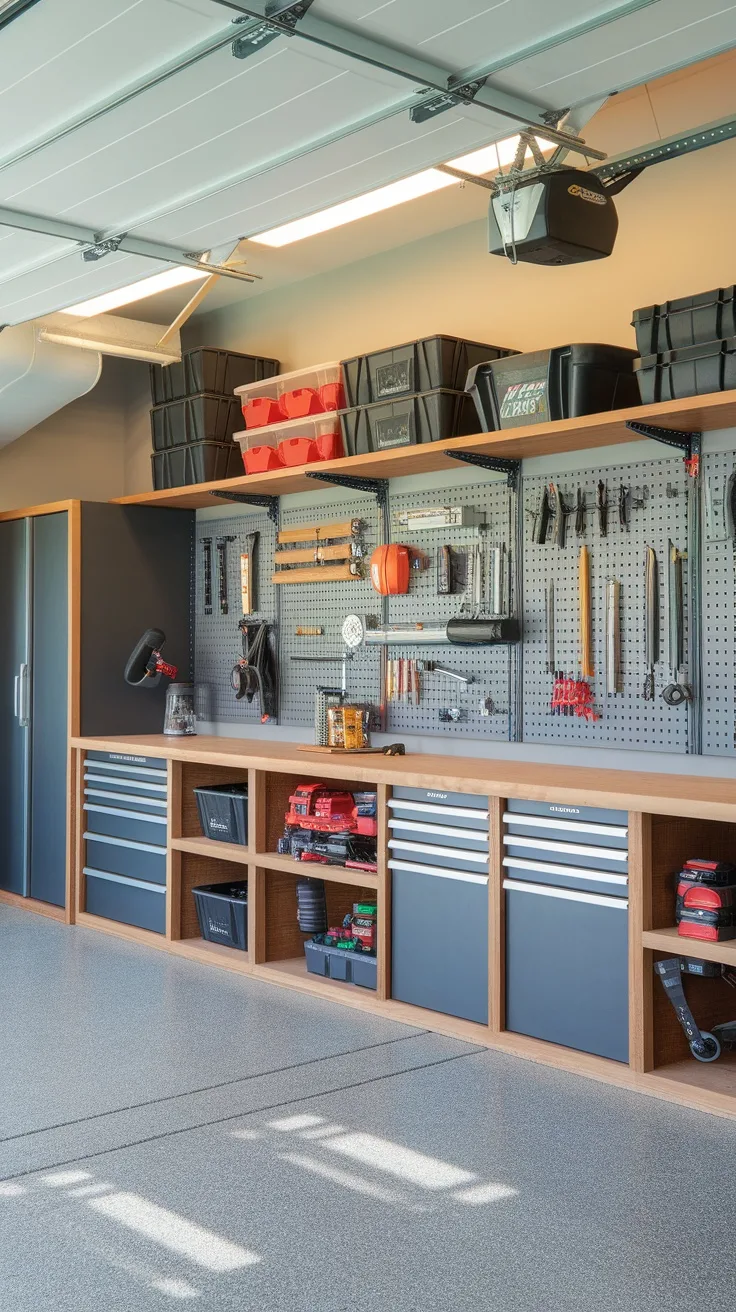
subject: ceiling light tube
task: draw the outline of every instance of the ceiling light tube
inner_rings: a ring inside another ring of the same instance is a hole
[[[67,315],[86,318],[111,311],[152,295],[203,279],[209,275],[203,271],[183,266],[175,266],[164,271],[70,307],[62,311]]]

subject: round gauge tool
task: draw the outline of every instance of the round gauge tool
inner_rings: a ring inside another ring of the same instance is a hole
[[[364,643],[366,627],[365,620],[361,616],[353,614],[347,616],[342,625],[342,637],[346,646],[352,650],[356,649]]]

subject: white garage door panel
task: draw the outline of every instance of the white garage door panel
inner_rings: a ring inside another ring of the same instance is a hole
[[[46,0],[4,29],[0,43],[0,113],[4,122],[13,122],[12,151],[48,133],[60,123],[70,119],[217,32],[227,30],[227,12],[216,5],[209,6],[214,16],[207,21],[189,8],[163,0],[137,0],[133,4],[112,0],[60,0]],[[3,144],[3,154],[9,153],[7,135]],[[32,36],[38,29],[38,46]]]
[[[696,6],[689,0],[663,0],[660,4],[605,28],[606,40],[602,42],[599,33],[592,33],[530,59],[494,76],[494,81],[505,89],[524,95],[539,92],[561,104],[578,103],[596,94],[639,83],[656,74],[706,56],[716,50],[730,46],[736,41],[736,5],[722,3],[717,0],[704,0]]]
[[[188,195],[195,179],[199,187],[211,187],[246,166],[257,166],[393,103],[392,94],[369,79],[353,79],[347,96],[347,73],[332,68],[325,80],[325,67],[283,50],[245,74],[248,65],[231,60],[220,65],[221,82],[180,108],[171,105],[173,87],[166,87],[166,97],[152,91],[135,110],[138,126],[121,133],[117,119],[134,117],[122,109],[109,120],[101,120],[59,147],[44,151],[46,176],[34,184],[18,185],[39,170],[40,156],[0,173],[0,194],[8,205],[33,211],[41,208],[101,227],[129,224],[161,209],[178,194]],[[84,140],[85,157],[63,167],[57,157],[68,153]],[[272,109],[271,90],[275,79],[284,86],[283,103]],[[112,134],[113,144],[106,148],[103,139]],[[229,82],[224,81],[232,69],[235,75]]]
[[[73,253],[15,279],[0,283],[0,322],[19,323],[80,302],[102,293],[160,272],[163,266],[158,262],[125,255],[111,255],[96,265],[86,264],[76,249]]]
[[[70,243],[36,233],[20,231],[6,227],[0,226],[0,285],[39,264],[66,254],[70,248]]]
[[[462,116],[446,114],[425,127],[420,136],[407,141],[399,119],[387,120],[362,133],[359,154],[348,139],[341,141],[268,172],[236,184],[217,197],[205,198],[138,229],[140,235],[166,241],[184,241],[198,247],[209,233],[211,241],[219,241],[235,235],[249,235],[341,201],[349,197],[487,144],[490,134]]]

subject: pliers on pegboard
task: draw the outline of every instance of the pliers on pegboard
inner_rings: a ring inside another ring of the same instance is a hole
[[[239,623],[242,641],[242,655],[231,670],[231,684],[238,701],[244,699],[250,704],[257,695],[261,702],[262,720],[268,720],[277,715],[277,678],[275,658],[270,639],[271,626],[264,621],[250,622],[243,618]]]

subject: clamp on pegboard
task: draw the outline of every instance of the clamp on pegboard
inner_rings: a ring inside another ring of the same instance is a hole
[[[279,518],[279,497],[266,494],[247,494],[217,490],[210,491],[210,495],[237,503],[262,507],[266,509],[269,518],[277,527]]]
[[[521,460],[466,451],[447,450],[443,453],[454,459],[492,471],[506,473],[508,485],[513,491],[517,492],[521,469]]]
[[[702,450],[702,432],[697,430],[693,431],[664,428],[638,421],[626,421],[626,428],[642,437],[648,438],[682,451],[685,467],[690,477],[697,478],[700,470],[700,461]]]

